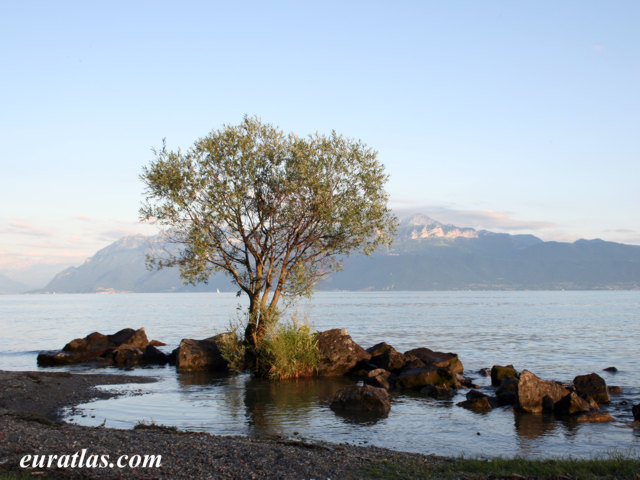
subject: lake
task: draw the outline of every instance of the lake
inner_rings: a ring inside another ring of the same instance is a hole
[[[451,401],[435,400],[417,395],[393,394],[390,415],[377,421],[362,422],[335,414],[328,406],[334,391],[350,381],[343,379],[315,379],[273,383],[243,374],[223,378],[200,374],[177,374],[173,367],[135,369],[131,374],[157,376],[160,382],[115,388],[126,394],[118,398],[93,402],[68,412],[69,422],[131,429],[139,420],[224,435],[280,435],[284,437],[379,446],[400,450],[451,456],[521,456],[536,458],[559,456],[591,457],[619,452],[637,455],[640,447],[640,427],[632,424],[631,406],[640,402],[640,370],[637,365],[640,340],[640,291],[525,291],[478,291],[470,292],[321,292],[288,311],[303,319],[308,318],[314,329],[346,328],[356,342],[366,348],[384,340],[400,351],[425,346],[434,350],[458,352],[466,373],[482,386],[491,382],[476,371],[497,364],[513,364],[519,371],[526,368],[543,378],[569,382],[577,375],[597,372],[610,384],[624,388],[606,408],[617,420],[607,424],[580,424],[544,415],[519,415],[504,407],[479,415],[455,405],[464,398],[464,389]],[[168,343],[167,350],[174,349],[182,338],[203,338],[228,330],[246,304],[231,293],[186,293],[178,294],[46,295],[0,296],[0,370],[35,370],[38,351],[61,348],[69,340],[96,331],[111,333],[125,327],[145,327],[148,337]],[[69,366],[66,370],[90,373],[97,369]],[[601,371],[610,365],[619,368],[616,374]]]

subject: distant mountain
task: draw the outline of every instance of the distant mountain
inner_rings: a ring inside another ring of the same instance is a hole
[[[0,294],[13,294],[25,292],[29,288],[25,284],[15,281],[0,273]]]
[[[580,240],[573,243],[545,242],[532,235],[512,235],[446,225],[423,215],[416,215],[401,222],[393,247],[388,250],[381,250],[370,256],[354,255],[344,260],[344,269],[324,280],[318,288],[328,290],[442,290],[477,289],[640,289],[640,247],[596,240]],[[124,238],[101,250],[79,267],[69,268],[60,273],[41,291],[45,292],[72,293],[124,291],[134,292],[207,291],[236,291],[228,277],[221,274],[212,277],[208,285],[184,286],[176,269],[148,271],[145,266],[145,257],[156,239],[142,236]]]

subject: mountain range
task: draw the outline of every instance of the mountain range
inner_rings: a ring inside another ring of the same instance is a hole
[[[640,289],[640,247],[598,240],[579,240],[573,243],[546,242],[532,235],[513,235],[444,224],[423,215],[414,215],[401,222],[392,248],[378,251],[370,256],[354,255],[343,260],[344,268],[325,279],[317,286],[322,290],[418,290],[509,289]],[[68,268],[57,274],[39,293],[144,292],[215,291],[236,291],[230,280],[225,274],[215,274],[207,285],[189,286],[183,284],[176,268],[150,272],[145,265],[146,254],[157,247],[157,238],[138,235],[123,238],[102,249],[80,266]],[[3,284],[0,276],[0,292]]]

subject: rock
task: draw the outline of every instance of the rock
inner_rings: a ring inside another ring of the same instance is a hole
[[[38,366],[58,366],[91,362],[105,365],[113,362],[115,350],[125,344],[143,351],[149,343],[143,327],[137,330],[128,328],[111,335],[105,335],[96,331],[83,338],[76,338],[65,345],[61,351],[55,351],[41,352],[38,356]],[[126,353],[128,360],[124,360],[124,350],[118,357],[120,362],[124,365],[130,366],[134,361],[129,352]]]
[[[457,354],[453,353],[436,352],[426,348],[418,348],[405,352],[405,356],[414,356],[424,363],[426,366],[441,367],[450,369],[454,373],[462,373],[464,369],[462,363],[459,359]]]
[[[154,339],[149,342],[149,345],[156,347],[162,346],[166,346],[166,343],[164,343],[158,340]]]
[[[478,371],[477,373],[481,376],[486,377],[490,375],[491,373],[491,369],[489,368],[483,368],[479,370]]]
[[[615,366],[611,366],[604,369],[602,370],[604,371],[611,372],[609,373],[614,373],[618,372],[618,370]]]
[[[471,388],[480,388],[475,385],[472,378],[463,376],[462,374],[456,374],[455,377],[458,384],[464,387]]]
[[[126,344],[122,344],[113,351],[112,357],[114,365],[118,367],[129,367],[134,366],[139,364],[143,354],[142,350],[136,347]]]
[[[539,413],[543,412],[543,400],[545,396],[548,396],[551,402],[550,410],[553,410],[555,403],[570,393],[568,390],[555,382],[544,380],[541,379],[528,370],[523,370],[518,381],[518,400],[516,404],[516,410],[529,413]],[[548,400],[545,406],[548,410]]]
[[[592,423],[602,423],[616,420],[608,413],[602,412],[595,412],[589,413],[578,417],[577,421],[581,423],[585,422]]]
[[[502,383],[503,379],[507,377],[512,378],[516,380],[518,379],[518,373],[512,365],[503,366],[495,365],[491,369],[491,380],[492,386],[498,386]]]
[[[496,399],[492,399],[485,394],[476,390],[470,390],[466,396],[467,400],[457,403],[457,405],[462,407],[479,413],[486,412],[492,410],[493,406],[498,404],[497,403]]]
[[[168,355],[161,351],[150,343],[149,344],[144,351],[140,363],[147,365],[166,365],[169,361],[169,355]]]
[[[354,342],[345,329],[334,329],[318,333],[316,338],[320,361],[319,359],[318,376],[340,376],[346,374],[351,370],[360,362],[370,360],[371,356],[367,351]]]
[[[632,406],[632,413],[635,421],[640,421],[640,404],[639,404]]]
[[[179,345],[176,357],[176,366],[179,371],[197,371],[201,370],[212,371],[223,371],[227,370],[227,362],[222,356],[218,344],[226,335],[236,335],[232,333],[224,333],[203,340],[183,339]]]
[[[345,410],[354,412],[369,413],[384,415],[388,413],[390,409],[390,398],[388,393],[385,389],[373,387],[369,385],[363,386],[352,386],[341,389],[336,393],[330,405],[333,410]]]
[[[555,403],[553,410],[556,415],[565,416],[574,415],[589,412],[593,409],[588,401],[582,398],[575,392],[572,392],[567,395]]]
[[[427,385],[443,386],[450,387],[457,387],[457,383],[454,375],[448,368],[428,367],[421,367],[408,370],[403,370],[400,374],[396,382],[396,388],[401,389],[418,389]]]
[[[595,373],[592,373],[588,375],[583,375],[575,377],[573,382],[576,392],[582,395],[589,395],[598,403],[609,403],[610,399],[604,379]]]
[[[427,366],[424,362],[413,355],[409,355],[405,354],[407,361],[404,366],[402,370],[408,370]]]
[[[367,352],[371,354],[370,362],[383,369],[393,372],[398,372],[404,367],[408,360],[406,356],[401,353],[396,351],[392,346],[382,342],[367,350]]]
[[[419,390],[420,393],[428,396],[435,399],[440,400],[447,400],[453,398],[457,392],[457,389],[449,387],[442,385],[426,385]]]
[[[607,390],[610,395],[613,394],[615,395],[624,393],[623,392],[623,389],[619,386],[607,386]]]
[[[126,344],[139,349],[144,350],[149,343],[144,328],[134,330],[130,328],[126,328],[114,334],[108,336],[109,342],[117,346]]]
[[[364,380],[364,383],[375,387],[382,388],[389,390],[394,387],[397,376],[386,370],[382,369],[377,369],[369,372],[367,376]]]
[[[551,396],[547,395],[545,395],[542,399],[542,413],[553,413],[554,411],[555,404],[554,400]]]

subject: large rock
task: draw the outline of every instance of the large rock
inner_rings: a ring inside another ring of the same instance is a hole
[[[176,366],[179,371],[226,371],[228,367],[228,363],[222,356],[219,344],[227,335],[236,335],[232,333],[224,333],[203,340],[187,339],[182,340],[176,352]]]
[[[462,373],[464,369],[462,363],[459,359],[457,354],[432,351],[428,348],[422,347],[424,348],[418,348],[405,352],[405,356],[412,356],[417,358],[427,366],[448,368],[454,373]]]
[[[386,370],[380,368],[368,372],[368,375],[364,379],[364,383],[375,387],[382,388],[389,390],[394,387],[397,376],[390,372]]]
[[[588,375],[583,375],[575,377],[573,383],[576,391],[581,395],[590,396],[598,403],[609,403],[610,399],[607,388],[606,383],[603,378],[595,373],[592,373]]]
[[[150,343],[145,349],[141,359],[140,363],[147,365],[166,365],[169,361],[169,356]]]
[[[112,357],[114,365],[122,368],[131,367],[139,364],[143,356],[143,351],[138,348],[128,344],[122,344],[116,348],[113,352]]]
[[[639,404],[632,406],[632,412],[634,419],[634,421],[640,421],[640,404]]]
[[[517,402],[518,380],[509,376],[505,376],[502,381],[500,385],[496,390],[496,395],[498,403],[502,406],[507,405],[515,405]]]
[[[518,381],[518,399],[516,405],[516,410],[529,413],[541,413],[544,405],[552,402],[545,410],[549,408],[553,409],[553,405],[570,393],[568,390],[555,382],[541,379],[528,370],[523,370]],[[544,401],[547,396],[548,400]]]
[[[586,413],[591,411],[592,407],[588,401],[582,398],[575,392],[571,392],[570,394],[565,396],[554,404],[554,413],[561,416],[566,416]]]
[[[319,359],[318,376],[339,376],[344,375],[354,368],[358,363],[370,360],[371,355],[359,345],[355,343],[345,329],[334,329],[318,333],[316,338],[319,355]]]
[[[456,375],[447,368],[429,367],[421,367],[402,371],[396,382],[396,388],[401,389],[419,389],[428,385],[452,387],[457,387]]]
[[[502,382],[505,378],[509,378],[513,379],[517,381],[518,377],[518,373],[512,365],[502,366],[498,365],[494,365],[491,369],[491,380],[492,386],[500,386]]]
[[[380,368],[393,372],[398,372],[404,367],[408,360],[406,356],[396,350],[390,345],[384,342],[382,342],[368,349],[367,352],[371,354],[370,362]]]
[[[368,385],[363,386],[352,386],[341,389],[336,393],[331,403],[330,407],[335,410],[348,411],[358,413],[369,413],[385,415],[390,411],[390,398],[388,392],[382,388],[378,388]]]
[[[77,338],[69,342],[59,351],[41,352],[37,358],[38,366],[56,366],[85,363],[97,363],[101,365],[107,365],[114,362],[114,352],[123,345],[127,345],[139,349],[142,353],[149,343],[143,328],[136,330],[128,328],[111,335],[105,335],[96,331],[83,338]],[[119,354],[117,366],[132,366],[131,360],[124,361]]]

